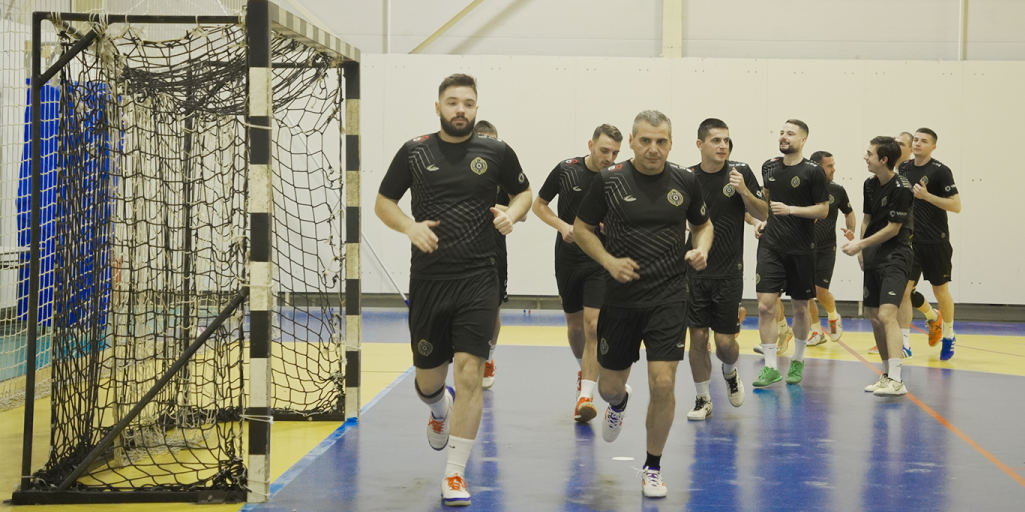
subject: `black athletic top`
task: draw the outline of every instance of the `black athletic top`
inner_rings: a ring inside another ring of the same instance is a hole
[[[605,246],[609,253],[617,258],[630,257],[639,265],[639,279],[626,283],[619,283],[608,274],[604,304],[642,308],[672,302],[685,301],[687,297],[685,247],[687,221],[700,226],[708,220],[707,210],[702,199],[701,187],[696,177],[685,169],[667,162],[662,173],[652,176],[643,174],[636,170],[631,161],[626,161],[601,170],[593,181],[578,210],[578,217],[587,224],[596,225],[603,221],[607,240]]]
[[[762,167],[763,186],[769,191],[768,200],[798,207],[805,207],[828,201],[828,193],[825,173],[818,164],[806,158],[792,166],[784,166],[782,156],[766,161]],[[812,254],[814,250],[814,229],[815,219],[787,215],[783,216],[775,216],[769,207],[768,222],[759,241],[768,247],[785,254]]]
[[[499,266],[507,265],[508,252],[507,250],[506,237],[503,235],[496,229],[493,230],[496,241],[496,248],[498,260],[497,262]],[[509,194],[507,193],[498,185],[496,187],[497,191],[495,203],[497,205],[509,206],[511,201]]]
[[[853,211],[849,198],[843,186],[834,181],[830,181],[826,184],[829,195],[829,212],[826,218],[816,221],[814,225],[815,243],[818,250],[836,250],[836,225],[838,218],[838,211],[842,211],[846,215]]]
[[[473,136],[463,142],[453,144],[442,141],[436,133],[418,137],[405,143],[396,154],[381,184],[379,192],[388,199],[399,200],[408,189],[412,192],[412,215],[415,221],[437,220],[441,223],[432,229],[439,239],[437,250],[427,254],[412,245],[411,276],[418,278],[454,278],[468,276],[495,266],[496,247],[493,222],[494,216],[490,210],[495,204],[497,186],[513,195],[523,192],[529,185],[514,151],[503,141],[487,136]]]
[[[587,192],[597,173],[589,170],[586,165],[583,156],[562,161],[552,170],[538,193],[539,197],[550,203],[555,197],[559,196],[557,212],[559,218],[570,225],[574,223],[580,204]],[[563,239],[561,233],[556,233],[555,262],[557,268],[566,268],[579,265],[598,266],[598,263],[585,253],[574,243],[566,243]],[[605,237],[596,226],[595,233],[604,244]]]
[[[863,213],[871,216],[863,237],[867,238],[881,230],[891,222],[902,224],[897,234],[881,244],[869,247],[863,249],[863,263],[865,269],[877,268],[890,262],[895,255],[902,253],[910,258],[911,245],[910,244],[911,230],[906,222],[909,218],[914,197],[910,183],[902,175],[897,175],[883,186],[877,176],[872,176],[864,182],[864,204]]]
[[[915,166],[913,158],[899,165],[899,174],[905,177],[912,186],[923,182],[928,192],[939,197],[948,198],[958,194],[950,168],[935,159],[931,160],[921,167]],[[913,204],[915,222],[913,239],[915,244],[935,244],[943,242],[949,242],[949,231],[947,211],[923,200],[915,200]]]
[[[716,173],[708,173],[701,170],[700,163],[693,166],[688,169],[698,178],[706,207],[714,228],[714,238],[707,260],[708,266],[702,271],[691,271],[693,277],[708,278],[743,278],[743,246],[746,208],[741,194],[730,183],[730,171],[735,170],[742,174],[746,186],[758,199],[765,200],[755,175],[746,163],[729,161]],[[687,249],[693,246],[689,236]]]

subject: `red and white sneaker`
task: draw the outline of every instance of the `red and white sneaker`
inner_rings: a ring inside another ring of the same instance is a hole
[[[581,390],[582,372],[578,371],[577,377],[576,388],[576,395],[579,399]]]
[[[580,423],[587,423],[597,415],[596,407],[593,404],[593,399],[589,397],[580,397],[577,402],[574,415],[574,420]]]
[[[490,389],[494,384],[495,378],[495,374],[496,366],[493,360],[489,361],[486,361],[485,366],[484,376],[482,380],[482,389]]]
[[[829,320],[829,324],[830,336],[831,341],[836,342],[841,338],[843,331],[842,319],[839,315],[835,320]]]
[[[442,498],[443,504],[447,506],[469,506],[471,502],[470,497],[465,481],[458,472],[452,476],[444,479],[441,484]]]

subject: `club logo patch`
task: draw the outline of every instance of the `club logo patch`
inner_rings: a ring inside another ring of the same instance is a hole
[[[867,287],[864,287],[863,296],[863,298],[867,299],[869,296],[869,291]]]
[[[417,345],[417,349],[420,354],[424,356],[429,356],[433,351],[433,345],[425,339],[421,339]]]
[[[702,216],[706,216],[707,214],[707,208],[705,204],[702,204],[701,211],[700,209],[700,213]]]
[[[730,184],[726,184],[723,189],[723,192],[726,197],[731,197],[735,194],[735,190],[733,186]]]
[[[793,188],[795,188],[799,186],[801,182],[800,178],[796,176],[794,176],[791,181],[791,184]]]
[[[921,180],[919,181],[925,186],[927,186],[929,184],[929,180],[928,176],[923,176]]]
[[[470,168],[475,174],[481,175],[487,171],[488,167],[487,163],[484,159],[480,157],[476,157],[470,164]]]
[[[668,202],[674,206],[679,207],[683,202],[683,198],[682,194],[675,189],[672,189],[667,195]]]
[[[606,355],[607,354],[609,349],[608,344],[605,338],[602,338],[600,342],[600,351],[602,355]]]
[[[760,274],[756,274],[756,284],[759,284],[761,279]]]
[[[526,180],[525,175],[521,172],[518,177],[518,182],[521,184],[525,182]]]
[[[888,199],[887,197],[883,197],[881,200],[881,206],[884,207],[886,206],[888,201],[886,200]]]
[[[834,204],[834,196],[830,194],[829,197],[829,203],[830,205]]]

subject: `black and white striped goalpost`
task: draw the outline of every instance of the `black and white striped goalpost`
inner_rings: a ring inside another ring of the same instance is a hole
[[[361,266],[360,251],[361,247],[360,126],[360,72],[359,62],[347,62],[342,65],[345,81],[345,127],[342,133],[344,138],[346,181],[346,210],[345,263],[345,394],[345,414],[347,421],[359,418],[361,403],[360,391],[361,345]]]

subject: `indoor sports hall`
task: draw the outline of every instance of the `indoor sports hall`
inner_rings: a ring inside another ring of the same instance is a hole
[[[596,419],[574,422],[581,368],[570,349],[554,261],[555,231],[532,212],[507,235],[508,301],[501,304],[491,387],[484,389],[482,418],[465,469],[470,511],[767,510],[905,511],[1018,510],[1025,499],[1025,405],[1025,260],[1015,228],[1025,176],[1012,163],[1025,109],[1019,85],[1025,77],[1025,3],[1014,0],[642,0],[638,1],[414,0],[0,0],[0,491],[3,508],[32,510],[391,511],[449,510],[438,488],[447,453],[430,449],[424,430],[431,412],[418,395],[410,330],[411,240],[374,214],[380,188],[399,147],[439,131],[439,82],[458,72],[476,77],[476,121],[489,120],[516,155],[535,198],[554,165],[588,154],[594,127],[610,123],[625,135],[616,163],[635,158],[630,139],[636,113],[655,108],[672,120],[668,161],[690,167],[704,158],[694,133],[704,118],[719,118],[729,125],[730,162],[746,162],[762,182],[762,162],[781,156],[780,126],[796,118],[808,124],[804,155],[828,150],[862,230],[867,148],[872,137],[934,132],[932,158],[950,168],[960,203],[947,217],[956,344],[937,343],[924,316],[916,310],[900,372],[908,393],[884,398],[863,390],[883,375],[857,258],[845,255],[838,220],[836,260],[830,288],[844,329],[803,350],[803,381],[753,386],[768,358],[759,353],[755,228],[744,226],[742,327],[736,369],[747,390],[743,406],[733,407],[713,348],[709,417],[690,422],[696,393],[687,359],[675,373],[675,418],[660,459],[665,498],[643,496],[649,375],[645,363],[633,365],[629,413],[614,444],[602,440],[607,402],[595,392]],[[777,349],[781,369],[798,359],[796,341],[788,338]],[[923,279],[916,289],[939,312],[938,293]],[[414,208],[410,191],[396,203],[408,215]],[[794,308],[784,293],[785,317],[792,327]]]

